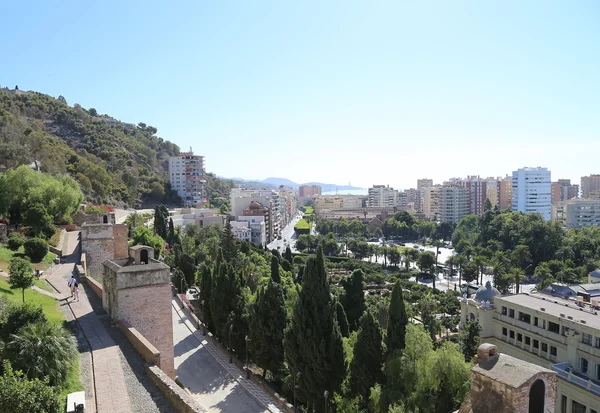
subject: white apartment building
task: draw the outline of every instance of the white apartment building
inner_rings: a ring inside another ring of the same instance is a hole
[[[525,167],[512,172],[512,211],[516,211],[526,213],[539,213],[546,220],[550,220],[551,216],[551,172],[546,168],[539,167],[533,168]]]
[[[196,155],[191,151],[189,152],[182,152],[177,156],[170,157],[169,162],[169,176],[171,188],[176,191],[183,201],[186,206],[195,206],[203,204],[204,190],[204,157]]]
[[[600,225],[600,200],[586,199],[572,199],[562,203],[565,217],[565,224],[567,228],[580,228]]]
[[[322,195],[314,197],[314,207],[317,212],[320,211],[332,209],[354,209],[362,207],[362,200],[358,196],[346,195]]]
[[[481,335],[482,341],[500,346],[506,354],[537,365],[556,371],[558,375],[556,405],[554,411],[570,413],[600,413],[600,317],[597,313],[598,303],[594,306],[585,303],[576,297],[564,298],[544,293],[525,293],[503,297],[488,282],[486,286],[480,288],[472,297],[461,299],[461,328],[468,321],[478,321],[482,328]]]
[[[232,233],[236,238],[242,241],[246,241],[251,242],[251,230],[249,226],[248,222],[230,221]]]
[[[239,222],[247,222],[251,231],[250,238],[250,242],[256,245],[263,247],[267,244],[266,229],[265,216],[239,216],[238,219]]]
[[[174,226],[180,226],[182,227],[190,224],[194,224],[200,227],[204,227],[216,224],[222,226],[226,223],[227,215],[218,214],[218,211],[213,209],[199,209],[192,208],[188,209],[184,209],[171,212],[170,217],[173,221]]]
[[[398,205],[398,191],[385,185],[374,185],[373,187],[368,189],[368,193],[367,206],[372,207],[392,207]]]

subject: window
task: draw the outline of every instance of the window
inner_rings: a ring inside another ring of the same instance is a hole
[[[513,339],[515,338],[515,333],[512,329],[510,332],[510,338]]]
[[[509,317],[511,318],[515,318],[515,313],[514,309],[509,309]]]
[[[517,340],[518,342],[522,342],[523,341],[523,337],[521,333],[518,333],[517,336]]]
[[[507,328],[502,328],[502,335],[505,336],[509,333],[507,333]]]
[[[574,413],[586,413],[586,406],[574,400],[572,402],[572,408],[571,412]]]
[[[592,337],[590,334],[584,333],[582,335],[582,343],[587,345],[591,345],[592,341]]]
[[[567,413],[567,397],[563,395],[561,397],[561,413]]]
[[[557,356],[557,348],[553,346],[551,346],[550,349],[550,354],[553,356]]]
[[[530,337],[527,337],[526,335],[525,340],[525,345],[529,346],[530,344],[531,346],[531,341]]]
[[[534,326],[538,326],[538,321],[539,321],[538,317],[534,317]]]
[[[524,322],[528,324],[532,323],[531,322],[531,317],[530,315],[525,313],[519,312],[519,321]]]
[[[559,334],[560,330],[560,328],[559,324],[553,323],[554,322],[549,322],[548,325],[548,331],[552,332],[556,334]]]
[[[538,349],[539,349],[539,341],[534,339],[533,342],[533,348]]]
[[[542,352],[547,352],[548,350],[548,345],[546,343],[542,343]]]
[[[503,306],[502,309],[502,315],[507,315],[507,307]]]
[[[595,342],[595,346],[596,348],[600,348],[600,337],[596,337]]]
[[[588,363],[587,359],[583,358],[581,358],[580,361],[580,369],[582,373],[587,373],[588,369]]]

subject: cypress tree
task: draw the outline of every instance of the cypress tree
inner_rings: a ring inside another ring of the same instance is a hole
[[[175,238],[175,231],[173,222],[172,218],[169,218],[169,229],[167,239],[168,244],[169,242],[169,246],[171,246]]]
[[[232,295],[233,291],[229,275],[229,265],[226,263],[220,263],[218,274],[214,274],[210,300],[210,304],[215,333],[223,342],[228,343],[228,330],[229,326],[228,323],[230,313],[232,309],[231,301],[234,296]]]
[[[289,262],[292,263],[293,261],[293,257],[292,252],[289,246],[287,246],[284,254],[284,258]]]
[[[340,302],[336,301],[336,316],[338,324],[340,328],[340,331],[343,337],[348,338],[350,333],[347,319],[346,314],[342,305]]]
[[[383,353],[382,342],[382,333],[378,323],[371,312],[365,312],[361,319],[357,340],[354,347],[354,355],[350,367],[350,386],[354,394],[359,394],[366,401],[368,398],[370,390],[377,382],[381,382],[382,376]]]
[[[405,342],[406,326],[408,322],[402,290],[399,281],[397,281],[393,288],[389,309],[389,317],[386,340],[387,350],[389,354],[390,354],[397,350],[403,350],[405,346]]]
[[[200,287],[200,298],[201,302],[204,302],[203,309],[203,320],[209,330],[213,331],[214,326],[210,309],[210,299],[212,287],[212,275],[211,270],[208,265],[203,265],[201,274]]]
[[[231,223],[228,221],[225,226],[224,231],[222,236],[221,249],[222,249],[223,257],[226,261],[230,263],[236,257],[237,253],[237,249],[234,236],[232,230]]]
[[[318,247],[316,257],[310,257],[307,261],[303,278],[303,287],[299,293],[293,312],[291,321],[285,331],[284,338],[284,344],[286,359],[288,367],[293,374],[301,373],[298,382],[298,399],[310,404],[317,412],[325,411],[323,393],[326,389],[331,394],[339,390],[346,373],[342,338],[336,318],[336,310],[330,292],[324,260],[322,248]]]
[[[360,269],[353,271],[353,272],[349,278],[343,281],[343,287],[345,291],[341,298],[341,302],[344,307],[348,321],[349,326],[352,331],[356,331],[359,326],[360,319],[366,307],[365,303],[364,290],[365,285],[364,280],[364,272]]]
[[[281,284],[281,278],[279,268],[279,260],[273,255],[271,258],[271,279],[275,282]]]
[[[263,287],[258,291],[256,301],[251,310],[250,315],[250,349],[252,358],[257,365],[263,369],[263,378],[269,370],[275,374],[283,368],[284,362],[283,336],[286,325],[286,312],[284,295],[281,285],[270,279],[267,288]]]

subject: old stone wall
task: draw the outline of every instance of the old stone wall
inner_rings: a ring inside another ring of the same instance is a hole
[[[107,260],[112,260],[114,253],[114,245],[112,239],[91,239],[82,240],[82,250],[86,255],[86,268],[90,276],[98,280],[102,279],[103,268],[102,263]]]
[[[158,388],[174,406],[177,412],[184,413],[202,413],[206,411],[193,397],[180,387],[157,366],[150,365],[146,365],[146,372]]]
[[[128,229],[127,225],[123,224],[118,224],[113,226],[114,253],[114,258],[118,259],[121,258],[128,258]]]
[[[510,413],[515,413],[512,406],[513,392],[511,388],[503,384],[484,376],[477,374],[473,374],[470,392],[470,406],[473,412],[487,412]]]
[[[547,413],[553,413],[555,408],[556,392],[557,378],[555,373],[549,373],[539,373],[521,386],[515,394],[514,405],[514,411],[520,413],[528,413],[529,409],[529,400],[531,387],[535,381],[540,380],[544,382],[545,393],[544,412]]]
[[[161,369],[171,378],[175,378],[172,318],[171,305],[171,288],[169,284],[161,284],[118,290],[118,318],[125,320],[141,334],[161,352]]]
[[[154,364],[160,367],[160,352],[141,334],[125,320],[119,320],[118,325],[120,329],[125,335],[129,341],[140,354],[145,361],[149,363]]]

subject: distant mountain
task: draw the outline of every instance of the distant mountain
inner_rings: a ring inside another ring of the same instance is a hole
[[[267,188],[276,188],[282,185],[294,188],[297,188],[302,185],[316,185],[321,186],[323,192],[353,190],[360,190],[364,188],[347,185],[328,184],[317,182],[311,182],[299,184],[288,179],[284,178],[269,177],[269,178],[262,180],[248,180],[241,178],[231,178],[235,183],[246,188],[256,187]]]

